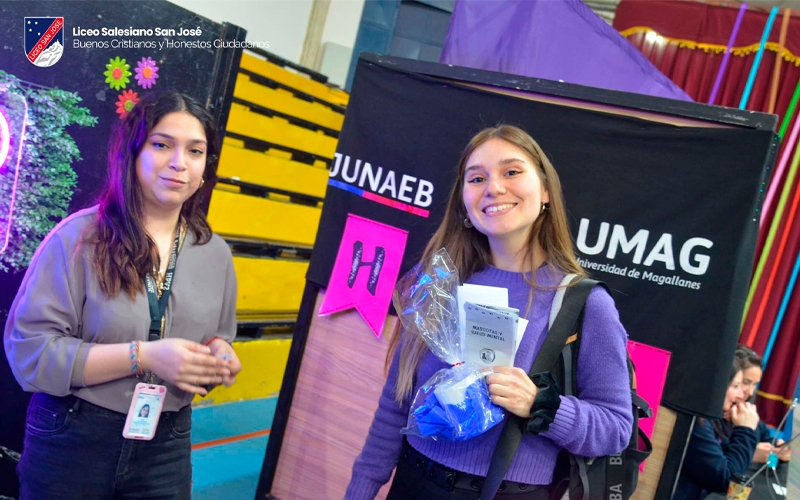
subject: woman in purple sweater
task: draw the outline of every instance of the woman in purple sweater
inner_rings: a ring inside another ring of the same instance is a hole
[[[521,310],[530,321],[516,353],[515,367],[497,367],[487,380],[492,401],[509,412],[527,419],[537,407],[537,388],[527,374],[546,336],[550,311],[555,292],[565,274],[586,275],[577,263],[569,231],[559,177],[537,143],[527,133],[516,127],[502,126],[483,130],[472,139],[463,152],[443,222],[429,242],[424,257],[441,248],[446,248],[466,283],[504,287],[509,290],[509,306]],[[347,500],[372,499],[398,466],[388,499],[476,499],[487,471],[503,425],[497,426],[471,440],[454,442],[401,435],[399,431],[406,425],[410,402],[420,385],[446,365],[429,351],[420,338],[395,331],[387,357],[388,377],[366,442],[354,465],[352,477],[345,496]],[[626,334],[611,296],[598,286],[587,299],[577,370],[578,397],[558,396],[554,420],[547,431],[524,435],[496,499],[547,499],[558,452],[563,449],[582,456],[602,456],[621,452],[629,440],[633,421],[626,358]]]

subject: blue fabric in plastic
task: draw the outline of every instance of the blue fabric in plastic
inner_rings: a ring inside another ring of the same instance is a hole
[[[412,411],[412,417],[416,422],[420,435],[424,437],[443,437],[453,441],[463,441],[481,434],[504,419],[502,409],[490,402],[484,379],[480,379],[467,386],[463,403],[458,405],[442,404],[433,392],[434,387],[426,386],[419,390],[428,392],[421,405]]]

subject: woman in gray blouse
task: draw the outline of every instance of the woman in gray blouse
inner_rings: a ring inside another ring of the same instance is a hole
[[[34,393],[28,409],[23,454],[18,468],[22,499],[191,498],[191,399],[217,384],[232,384],[242,366],[229,343],[236,333],[236,282],[230,249],[220,237],[213,234],[200,207],[204,184],[215,177],[217,152],[214,118],[193,98],[172,91],[147,94],[112,131],[108,159],[108,179],[97,205],[66,217],[39,246],[12,305],[4,333],[4,345],[12,371],[23,389]],[[142,382],[167,389],[158,423],[151,440],[125,439],[123,431],[136,386]]]

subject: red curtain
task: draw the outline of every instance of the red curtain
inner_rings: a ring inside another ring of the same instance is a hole
[[[645,55],[658,68],[697,102],[708,103],[731,34],[738,14],[738,9],[693,2],[652,0],[646,1],[622,0],[618,5],[613,26]],[[800,245],[800,214],[792,210],[798,184],[795,179],[773,243],[771,247],[744,324],[742,338],[758,352],[765,351],[791,276]],[[793,395],[800,367],[800,293],[793,292],[775,341],[760,389],[759,410],[766,422],[776,426],[786,410],[786,405]],[[738,108],[750,73],[768,16],[765,12],[747,11],[744,16],[714,104]],[[774,111],[779,117],[779,127],[800,79],[800,11],[792,13],[780,62],[780,73]],[[768,108],[783,16],[782,11],[775,20],[745,109],[767,112]],[[775,208],[789,171],[788,165],[782,175],[769,181],[777,184],[776,202],[770,207],[759,234],[757,259],[763,249],[775,212]],[[798,119],[798,107],[784,136],[789,136],[794,120]],[[784,141],[778,155],[783,155]]]
[[[618,6],[613,25],[658,68],[697,102],[708,103],[724,53],[738,13],[738,9],[692,2],[652,0],[648,1],[622,0]],[[743,19],[715,100],[714,104],[738,108],[750,73],[768,16],[765,12],[747,11]],[[800,10],[790,20],[781,63],[781,70],[774,113],[778,115],[780,127],[800,77]],[[782,15],[778,15],[774,23],[745,109],[764,112],[768,111],[773,76],[781,27]],[[762,231],[759,238],[757,255],[763,247],[767,231]],[[782,186],[786,179],[787,168],[782,177],[770,180]],[[774,214],[774,203],[766,216],[769,221]],[[799,105],[793,113],[792,121],[798,118]],[[650,31],[663,37],[647,36]]]
[[[738,13],[737,9],[691,2],[654,0],[648,1],[622,0],[617,8],[613,25],[658,68],[686,91],[695,101],[707,103]],[[715,104],[738,108],[768,16],[765,12],[747,11],[734,44],[734,54],[730,58]],[[783,59],[775,113],[782,117],[786,110],[800,76],[800,11],[790,21],[783,55],[792,60]],[[776,50],[779,40],[782,18],[780,14],[774,22],[749,100],[747,109],[767,112],[773,71],[776,60]],[[664,40],[647,39],[647,30],[662,36]]]

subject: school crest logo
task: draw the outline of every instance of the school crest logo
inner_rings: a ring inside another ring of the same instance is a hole
[[[24,17],[24,39],[26,56],[31,63],[40,67],[49,67],[58,62],[63,54],[64,46],[64,17]]]

